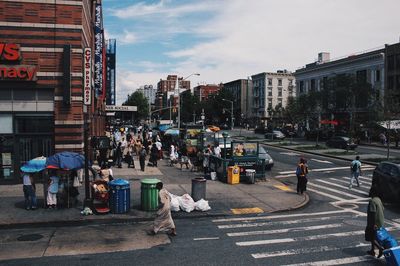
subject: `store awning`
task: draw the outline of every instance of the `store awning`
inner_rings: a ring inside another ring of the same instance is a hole
[[[379,125],[387,129],[400,129],[400,120],[388,120],[384,121],[378,122]]]

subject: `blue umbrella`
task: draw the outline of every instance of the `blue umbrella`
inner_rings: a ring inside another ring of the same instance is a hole
[[[39,172],[45,169],[46,167],[46,157],[41,156],[30,160],[23,165],[20,169],[21,169],[21,171],[28,173],[34,173]]]
[[[47,158],[46,164],[46,168],[57,169],[72,170],[76,170],[84,168],[84,164],[85,160],[83,155],[73,152],[64,151],[64,152],[57,153]]]

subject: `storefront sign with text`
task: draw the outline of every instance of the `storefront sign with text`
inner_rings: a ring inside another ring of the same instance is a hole
[[[90,105],[91,103],[91,78],[92,80],[91,71],[91,63],[92,61],[91,48],[85,48],[84,53],[84,104],[86,105]]]
[[[38,78],[36,76],[37,68],[36,66],[28,65],[19,65],[21,58],[20,47],[18,44],[10,43],[0,43],[0,81],[10,80],[11,81],[34,81]]]

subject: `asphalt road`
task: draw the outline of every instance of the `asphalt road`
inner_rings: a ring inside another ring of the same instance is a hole
[[[308,161],[310,170],[308,188],[310,203],[300,210],[264,215],[253,215],[218,218],[184,219],[175,221],[178,231],[178,236],[170,240],[171,242],[147,249],[119,252],[113,252],[111,244],[108,253],[72,256],[52,256],[29,259],[2,261],[1,265],[161,265],[328,265],[385,265],[384,259],[377,259],[365,254],[370,244],[364,241],[364,231],[366,223],[366,210],[371,179],[374,166],[363,165],[362,186],[349,189],[349,162],[316,155],[304,154]],[[273,147],[267,147],[275,162],[275,166],[267,174],[268,178],[277,178],[294,189],[297,180],[294,174],[298,159],[302,154]],[[385,204],[385,225],[395,237],[400,240],[400,208]],[[53,234],[54,228],[29,229],[29,233]],[[120,225],[122,230],[129,226],[138,226],[137,225]],[[0,232],[0,239],[4,239],[5,232]],[[80,237],[77,230],[76,242]]]

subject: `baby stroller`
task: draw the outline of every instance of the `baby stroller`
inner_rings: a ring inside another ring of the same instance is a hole
[[[109,199],[108,184],[106,181],[102,180],[97,180],[93,182],[92,187],[93,203],[94,211],[98,214],[105,214],[110,212],[109,203]]]

